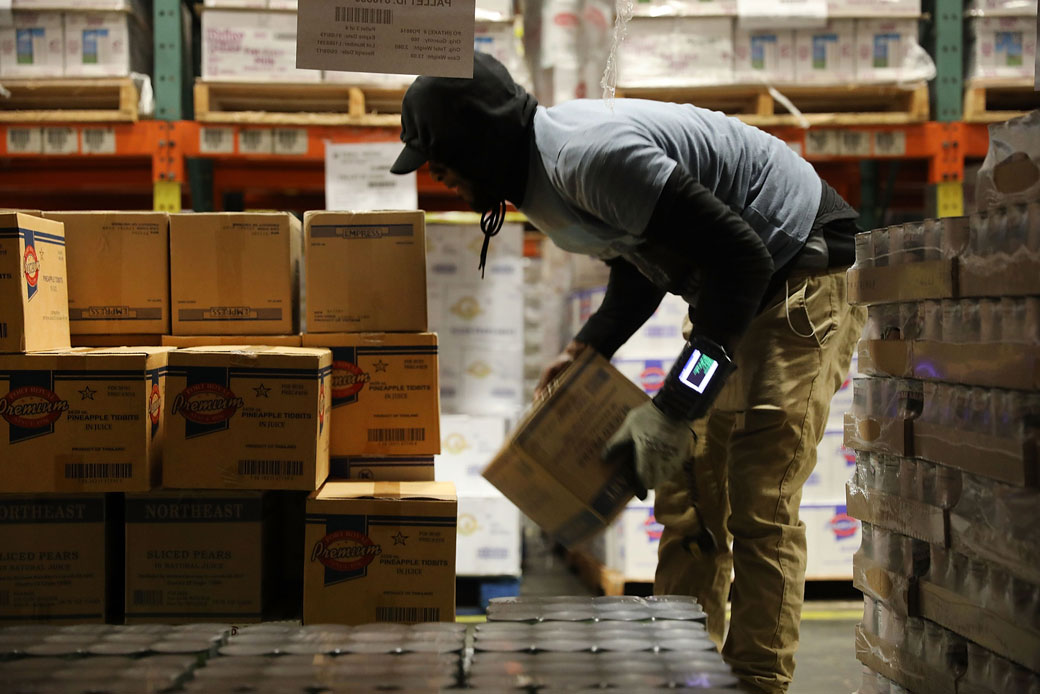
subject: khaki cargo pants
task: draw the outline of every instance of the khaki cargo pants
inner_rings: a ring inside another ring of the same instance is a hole
[[[694,467],[699,491],[700,521],[690,507],[686,481],[681,475],[656,490],[656,519],[664,525],[654,593],[696,595],[708,615],[707,629],[748,692],[786,692],[793,675],[803,597],[806,562],[806,530],[798,515],[803,485],[815,467],[817,447],[823,435],[832,398],[848,373],[851,355],[865,322],[865,309],[846,304],[845,270],[816,275],[794,274],[780,294],[754,321],[735,353],[736,369],[708,417],[698,422]],[[703,556],[694,542],[686,550],[683,540],[698,528],[701,521],[715,534],[720,550],[713,556]],[[723,646],[726,604],[732,570],[734,574],[730,630]]]

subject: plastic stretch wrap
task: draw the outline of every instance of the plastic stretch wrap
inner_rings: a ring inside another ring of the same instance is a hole
[[[845,446],[857,450],[868,450],[898,455],[912,455],[911,421],[921,410],[921,383],[917,381],[888,378],[856,377],[853,384],[853,409],[845,418]]]
[[[923,575],[928,572],[930,558],[929,545],[919,540],[875,526],[869,523],[862,523],[862,545],[857,555],[887,571],[906,577],[915,577]]]
[[[897,683],[891,681],[879,673],[875,672],[864,666],[861,684],[859,688],[855,694],[912,694],[908,690]]]
[[[852,483],[865,493],[878,492],[942,509],[949,509],[957,505],[962,496],[962,472],[956,469],[922,460],[866,451],[859,451]]]
[[[1033,672],[970,641],[967,644],[967,668],[958,690],[964,694],[1003,694],[1008,691],[1018,694],[1040,694],[1040,674]]]
[[[973,604],[992,613],[1001,619],[1021,627],[1040,631],[1040,586],[1013,576],[1002,567],[938,546],[930,546],[930,568],[926,577],[927,581],[963,596]]]
[[[986,157],[978,173],[976,187],[976,205],[982,210],[1014,202],[1032,202],[1040,200],[1040,110],[1036,110],[1024,116],[989,126],[989,145]]]
[[[1040,491],[1010,485],[964,473],[960,500],[950,513],[952,545],[961,553],[997,564],[1012,575],[1029,583],[1040,585],[1040,536],[1035,532],[1040,519]]]
[[[969,217],[948,217],[894,225],[857,234],[855,238],[856,250],[855,267],[881,267],[952,258],[963,252],[968,239]]]
[[[924,406],[918,421],[937,427],[977,433],[1022,443],[1030,442],[1035,445],[1037,434],[1036,428],[1040,415],[1040,393],[967,386],[943,383],[924,383]]]
[[[864,607],[863,630],[878,637],[887,644],[899,650],[901,654],[937,670],[949,672],[959,676],[966,670],[967,662],[966,639],[938,625],[916,617],[907,617],[879,601],[864,597]]]

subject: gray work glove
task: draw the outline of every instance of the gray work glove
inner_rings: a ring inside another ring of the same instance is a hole
[[[603,456],[606,461],[620,464],[635,475],[632,484],[639,499],[645,499],[647,489],[651,489],[675,476],[689,457],[694,436],[689,424],[668,417],[649,401],[629,412],[622,424],[604,448]]]

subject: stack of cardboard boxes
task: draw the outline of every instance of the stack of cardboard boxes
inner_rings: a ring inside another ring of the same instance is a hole
[[[1036,424],[1040,409],[1035,362],[1040,341],[1040,200],[1021,168],[1035,170],[1036,161],[1016,154],[990,170],[989,207],[967,218],[939,219],[876,230],[857,237],[857,264],[849,273],[851,300],[869,306],[868,328],[860,347],[860,366],[870,376],[856,380],[854,413],[846,420],[846,438],[857,453],[856,474],[848,489],[849,513],[863,521],[863,544],[855,559],[855,585],[865,593],[864,622],[857,628],[857,655],[867,668],[861,692],[888,691],[890,680],[913,692],[967,691],[983,693],[1035,691],[1040,685],[1040,582],[1034,526],[1038,519]]]
[[[426,236],[423,212],[310,212],[305,216],[306,288],[305,345],[332,349],[332,384],[327,396],[331,404],[332,479],[307,501],[304,621],[453,621],[454,615],[456,504],[453,484],[434,482],[434,455],[440,452],[438,353],[437,335],[428,331],[426,283]]]
[[[1034,76],[1037,42],[1037,0],[973,0],[967,9],[968,37],[971,47],[968,77],[977,79],[1023,81],[1030,83]]]
[[[21,352],[0,357],[0,404],[7,434],[3,443],[3,492],[77,494],[73,497],[4,498],[2,517],[23,532],[0,562],[0,611],[25,619],[244,622],[276,617],[338,622],[453,620],[455,505],[452,485],[427,482],[352,482],[323,484],[330,473],[330,440],[338,453],[337,470],[367,479],[433,480],[432,455],[439,449],[436,336],[419,332],[308,335],[301,348],[299,297],[303,236],[301,224],[287,213],[236,214],[86,213],[4,214],[0,252],[4,314],[0,320],[0,352]],[[317,215],[308,228],[313,274],[311,325],[350,330],[425,328],[425,271],[421,213],[388,213],[346,221]],[[80,346],[70,349],[70,323]],[[66,293],[66,253],[71,281]]]
[[[97,77],[124,77],[133,72],[150,73],[152,56],[151,11],[139,0],[82,0],[78,2],[56,2],[52,0],[15,0],[11,24],[0,26],[0,77],[14,78]]]
[[[439,334],[442,348],[440,390],[443,410],[440,453],[436,461],[438,478],[454,480],[459,487],[458,568],[460,576],[519,576],[521,571],[521,519],[519,510],[479,475],[503,443],[511,421],[517,417],[525,401],[523,385],[524,332],[524,281],[523,230],[519,219],[511,216],[489,246],[488,261],[482,278],[478,267],[483,239],[478,216],[472,213],[427,214],[427,259],[430,324]]]

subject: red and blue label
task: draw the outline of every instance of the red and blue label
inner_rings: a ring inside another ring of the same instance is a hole
[[[665,381],[668,370],[671,365],[659,360],[647,360],[639,376],[639,382],[644,391],[651,396],[656,394],[662,387]]]
[[[643,529],[646,534],[649,543],[656,543],[660,542],[664,526],[656,520],[653,507],[646,510],[648,515],[643,524]]]
[[[857,535],[860,528],[860,522],[847,514],[847,507],[843,505],[835,507],[835,514],[828,522],[828,526],[834,534],[836,540],[844,540],[853,538]]]
[[[69,408],[69,402],[55,393],[54,371],[14,371],[6,374],[0,374],[0,380],[7,380],[9,384],[7,393],[0,398],[0,416],[9,426],[9,443],[13,444],[54,433],[54,425]]]

